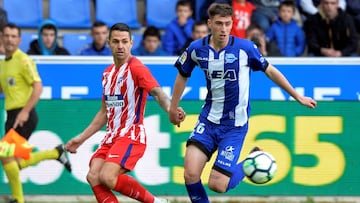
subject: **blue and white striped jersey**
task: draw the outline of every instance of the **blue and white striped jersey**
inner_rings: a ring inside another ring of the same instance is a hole
[[[251,41],[230,36],[229,42],[227,46],[219,51],[215,50],[209,46],[210,35],[206,37],[192,42],[187,49],[177,60],[175,64],[180,74],[185,77],[190,77],[195,66],[199,66],[205,74],[206,80],[206,84],[208,92],[200,116],[203,117],[216,124],[236,126],[242,126],[246,124],[248,120],[250,111],[249,95],[250,85],[250,70],[257,71],[265,71],[268,65],[267,61],[260,53],[256,46]]]

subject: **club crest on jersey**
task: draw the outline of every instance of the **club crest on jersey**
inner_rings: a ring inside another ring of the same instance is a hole
[[[183,65],[187,58],[187,53],[185,50],[180,57],[179,60],[179,62]]]
[[[118,84],[122,83],[124,81],[124,77],[119,77],[117,81]]]
[[[231,53],[227,53],[226,55],[225,53],[225,63],[232,63],[238,59],[235,55]]]

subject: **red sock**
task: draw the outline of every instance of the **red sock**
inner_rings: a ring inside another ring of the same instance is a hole
[[[111,190],[106,187],[102,185],[97,185],[92,188],[94,194],[96,198],[99,203],[118,203],[118,201],[116,197],[111,191]]]
[[[133,178],[130,176],[123,174],[122,174],[118,176],[117,182],[113,190],[114,190],[124,195],[137,200],[141,202],[148,203],[153,203],[154,201],[154,196],[149,192]]]

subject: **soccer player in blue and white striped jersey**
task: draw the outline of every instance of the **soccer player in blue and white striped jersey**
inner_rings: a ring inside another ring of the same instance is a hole
[[[244,177],[242,162],[238,163],[239,157],[248,128],[248,122],[250,110],[249,100],[250,76],[250,71],[262,71],[274,82],[290,94],[299,103],[310,108],[316,108],[316,102],[311,98],[298,94],[282,73],[272,65],[263,57],[254,43],[245,39],[241,39],[230,35],[232,24],[232,7],[227,4],[213,3],[208,10],[208,25],[212,33],[204,38],[192,42],[186,50],[177,60],[175,65],[179,72],[175,82],[169,114],[169,118],[172,123],[178,125],[181,121],[178,116],[177,108],[188,79],[195,66],[199,66],[205,73],[207,90],[207,95],[196,125],[188,140],[184,164],[185,172],[184,176],[187,191],[192,202],[201,203],[207,203],[209,200],[200,178],[205,165],[217,149],[218,153],[208,181],[208,187],[215,192],[223,193],[235,187]]]

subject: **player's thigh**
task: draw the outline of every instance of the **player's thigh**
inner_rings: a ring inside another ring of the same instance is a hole
[[[243,128],[237,127],[227,129],[224,134],[221,135],[220,140],[218,147],[218,152],[209,180],[209,184],[215,185],[219,187],[223,185],[227,187],[228,182],[236,170],[239,170],[238,164],[243,144],[247,131],[247,126]]]
[[[185,175],[184,173],[186,183],[193,183],[198,181],[200,177],[205,165],[208,160],[208,158],[197,146],[193,145],[189,145],[186,150],[184,163]]]

